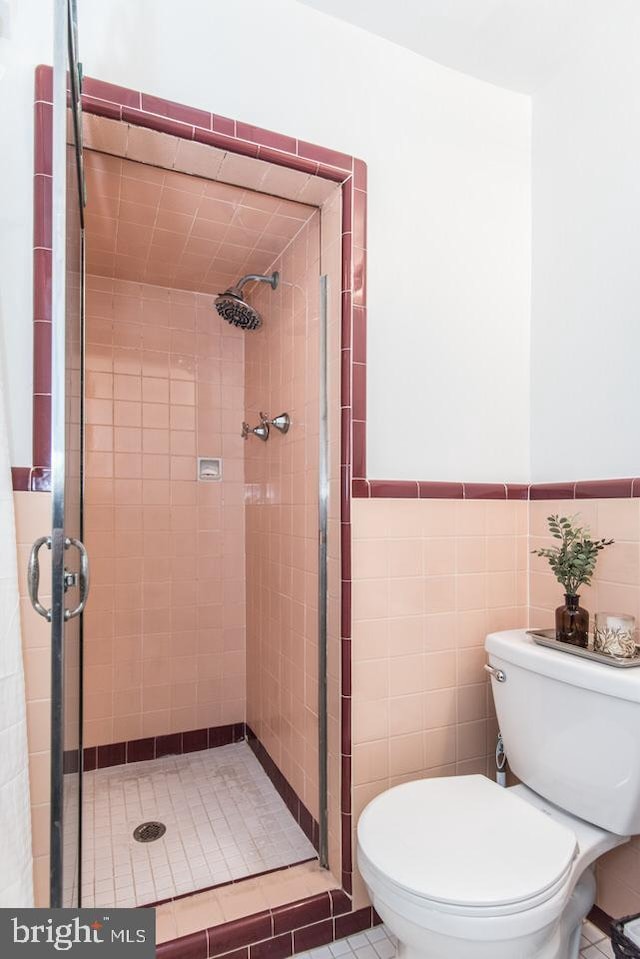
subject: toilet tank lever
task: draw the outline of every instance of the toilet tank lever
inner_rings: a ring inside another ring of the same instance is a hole
[[[490,674],[497,682],[502,683],[506,682],[507,677],[504,671],[500,669],[494,667],[489,664],[484,664],[484,670]]]

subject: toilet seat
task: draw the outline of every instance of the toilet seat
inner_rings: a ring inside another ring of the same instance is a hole
[[[568,882],[578,847],[575,832],[540,809],[481,775],[421,780],[400,785],[374,799],[361,816],[358,826],[359,855],[364,873],[375,873],[377,883],[397,895],[439,912],[468,917],[504,916],[526,911],[551,899]]]

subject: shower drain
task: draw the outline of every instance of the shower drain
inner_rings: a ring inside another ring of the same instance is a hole
[[[152,842],[162,837],[166,831],[166,825],[157,821],[150,821],[143,823],[136,827],[133,833],[134,839],[139,842]]]

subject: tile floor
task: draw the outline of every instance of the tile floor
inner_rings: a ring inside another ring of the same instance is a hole
[[[297,955],[294,959],[396,959],[396,941],[383,925],[342,940]],[[615,957],[610,942],[590,921],[584,924],[580,955],[581,959],[602,959],[602,957]]]
[[[86,773],[83,785],[83,856],[82,905],[133,907],[169,898],[313,858],[316,852],[289,812],[246,742],[197,752]],[[153,842],[140,844],[131,837],[136,826],[146,820],[159,820],[168,827],[165,836]]]

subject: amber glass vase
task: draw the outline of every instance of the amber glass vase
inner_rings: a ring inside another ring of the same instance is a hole
[[[565,594],[565,604],[558,607],[555,612],[556,632],[557,640],[582,647],[588,646],[589,613],[579,605],[580,596]]]

